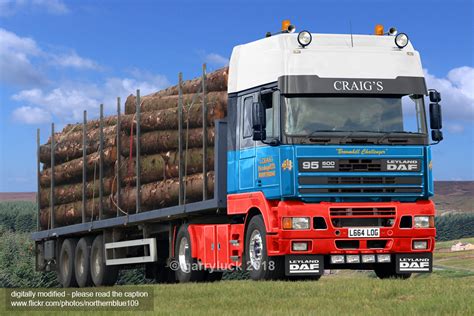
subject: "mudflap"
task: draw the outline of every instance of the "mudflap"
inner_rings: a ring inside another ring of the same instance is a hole
[[[431,273],[433,265],[433,253],[419,253],[415,254],[411,253],[412,254],[396,254],[396,273]]]
[[[324,257],[321,255],[286,255],[285,258],[285,272],[286,276],[318,275],[322,275],[324,272]]]

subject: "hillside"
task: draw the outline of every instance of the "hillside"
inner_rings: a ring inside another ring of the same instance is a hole
[[[0,192],[0,202],[7,201],[28,201],[35,202],[36,198],[36,192]]]
[[[474,181],[437,181],[435,184],[435,195],[434,200],[437,206],[438,214],[465,212],[474,212]]]

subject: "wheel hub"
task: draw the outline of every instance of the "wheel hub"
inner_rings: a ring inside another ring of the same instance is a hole
[[[250,263],[254,270],[259,270],[262,263],[263,242],[261,234],[258,230],[254,230],[251,235],[250,239],[249,252]]]
[[[190,264],[190,254],[189,243],[186,237],[182,237],[180,241],[178,255],[178,262],[181,270],[186,273],[189,273],[191,268],[189,262]]]

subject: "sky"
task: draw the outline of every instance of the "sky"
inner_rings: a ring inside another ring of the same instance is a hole
[[[209,70],[217,69],[228,63],[233,46],[262,38],[267,31],[277,32],[283,19],[289,19],[300,30],[306,29],[316,33],[350,33],[350,24],[354,34],[372,34],[375,24],[383,24],[387,28],[394,26],[400,31],[407,33],[414,46],[420,53],[428,87],[437,89],[442,95],[444,141],[433,147],[433,170],[435,180],[474,180],[474,60],[474,5],[472,0],[458,1],[289,1],[195,1],[107,0],[103,1],[31,0],[0,0],[0,192],[36,191],[36,129],[41,128],[41,143],[46,142],[53,120],[58,128],[82,120],[82,111],[87,110],[90,118],[97,117],[100,102],[104,103],[106,113],[111,114],[115,111],[117,95],[124,99],[138,88],[145,94],[161,89],[177,82],[178,72],[182,71],[185,80],[200,75],[202,63],[207,63]]]

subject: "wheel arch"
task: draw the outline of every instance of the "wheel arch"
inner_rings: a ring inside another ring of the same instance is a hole
[[[241,214],[245,215],[245,229],[246,229],[251,218],[257,215],[262,215],[267,233],[271,233],[278,226],[277,221],[277,214],[271,211],[272,209],[274,202],[267,200],[262,192],[253,192],[251,193],[233,194],[228,196],[228,214],[232,215]]]

